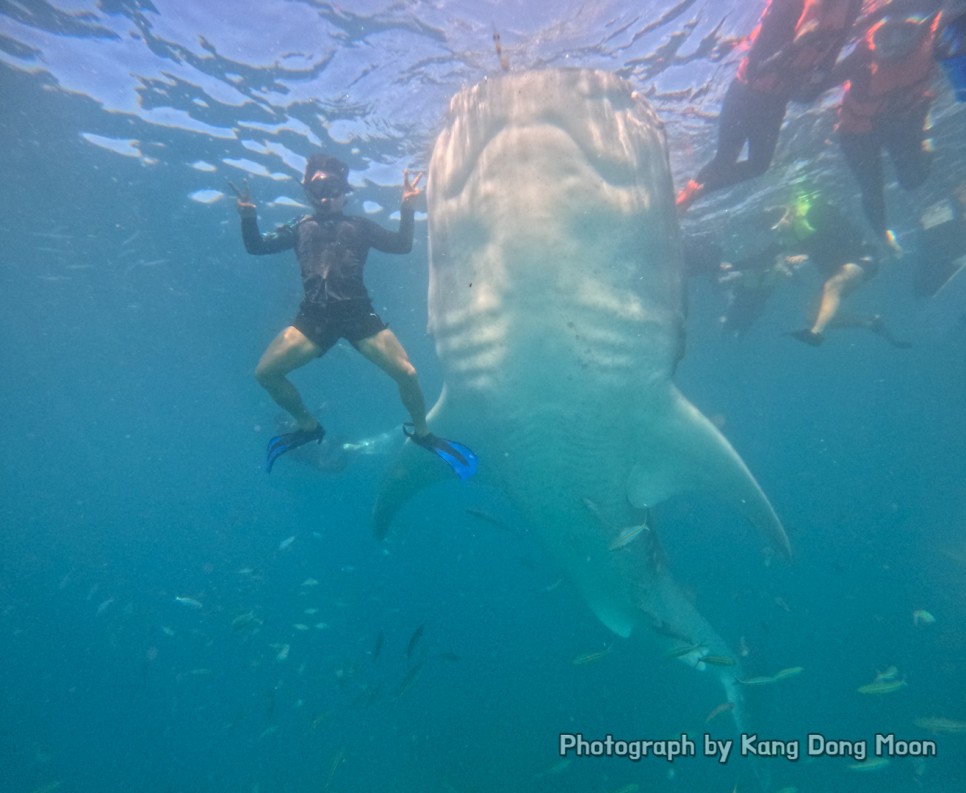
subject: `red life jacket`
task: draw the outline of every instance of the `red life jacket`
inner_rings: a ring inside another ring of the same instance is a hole
[[[838,129],[847,133],[870,133],[877,120],[884,116],[914,116],[923,112],[931,99],[930,87],[935,70],[934,43],[938,20],[938,16],[915,50],[902,59],[889,62],[875,59],[874,35],[884,20],[870,28],[860,46],[867,51],[861,71],[848,81],[839,111]]]
[[[763,93],[790,95],[807,85],[817,70],[832,67],[846,41],[848,34],[862,4],[845,0],[804,0],[802,11],[786,43],[775,53],[768,57],[753,70],[748,55],[739,64],[737,78],[755,91]],[[762,27],[763,16],[750,38],[753,48]]]

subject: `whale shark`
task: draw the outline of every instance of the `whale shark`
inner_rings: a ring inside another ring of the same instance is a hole
[[[430,263],[428,323],[443,373],[443,392],[428,416],[433,431],[462,440],[477,451],[481,462],[477,480],[502,490],[599,620],[618,636],[647,635],[669,656],[718,675],[729,702],[738,703],[735,655],[675,582],[649,518],[650,511],[672,496],[703,491],[722,498],[760,529],[780,553],[790,555],[790,544],[778,516],[745,464],[720,431],[676,388],[672,377],[685,348],[685,299],[681,242],[663,123],[643,97],[619,76],[596,70],[550,69],[498,75],[455,94],[431,157],[427,190]],[[383,538],[402,505],[419,489],[449,472],[435,460],[407,442],[385,477],[374,507],[375,532]]]

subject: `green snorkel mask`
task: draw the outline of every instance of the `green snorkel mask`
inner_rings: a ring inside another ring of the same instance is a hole
[[[802,242],[815,233],[815,229],[808,221],[808,214],[812,206],[812,197],[807,194],[801,194],[788,207],[783,216],[773,228],[781,234],[784,242],[790,245]]]

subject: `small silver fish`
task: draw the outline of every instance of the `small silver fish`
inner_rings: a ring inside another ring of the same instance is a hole
[[[638,537],[644,531],[649,529],[646,522],[634,526],[630,526],[623,529],[615,540],[608,546],[611,551],[618,550],[626,546]]]
[[[611,652],[613,645],[609,645],[600,651],[594,651],[582,654],[572,659],[572,665],[577,666],[582,666],[604,658]]]
[[[100,603],[96,610],[96,616],[100,616],[115,602],[115,598],[112,597],[107,599]]]

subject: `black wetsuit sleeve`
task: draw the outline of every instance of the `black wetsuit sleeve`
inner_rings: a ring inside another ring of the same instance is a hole
[[[296,221],[279,226],[274,230],[265,234],[261,234],[258,227],[257,218],[246,216],[241,219],[241,226],[242,236],[245,248],[249,254],[260,255],[271,254],[294,248],[297,238]]]
[[[412,248],[414,233],[414,211],[410,209],[401,209],[399,230],[395,232],[388,231],[377,224],[370,221],[367,222],[367,228],[368,242],[371,247],[381,252],[402,254],[409,253]]]
[[[804,0],[772,0],[762,17],[759,29],[748,55],[749,74],[753,75],[758,67],[790,43],[794,37],[795,27],[804,9]]]

